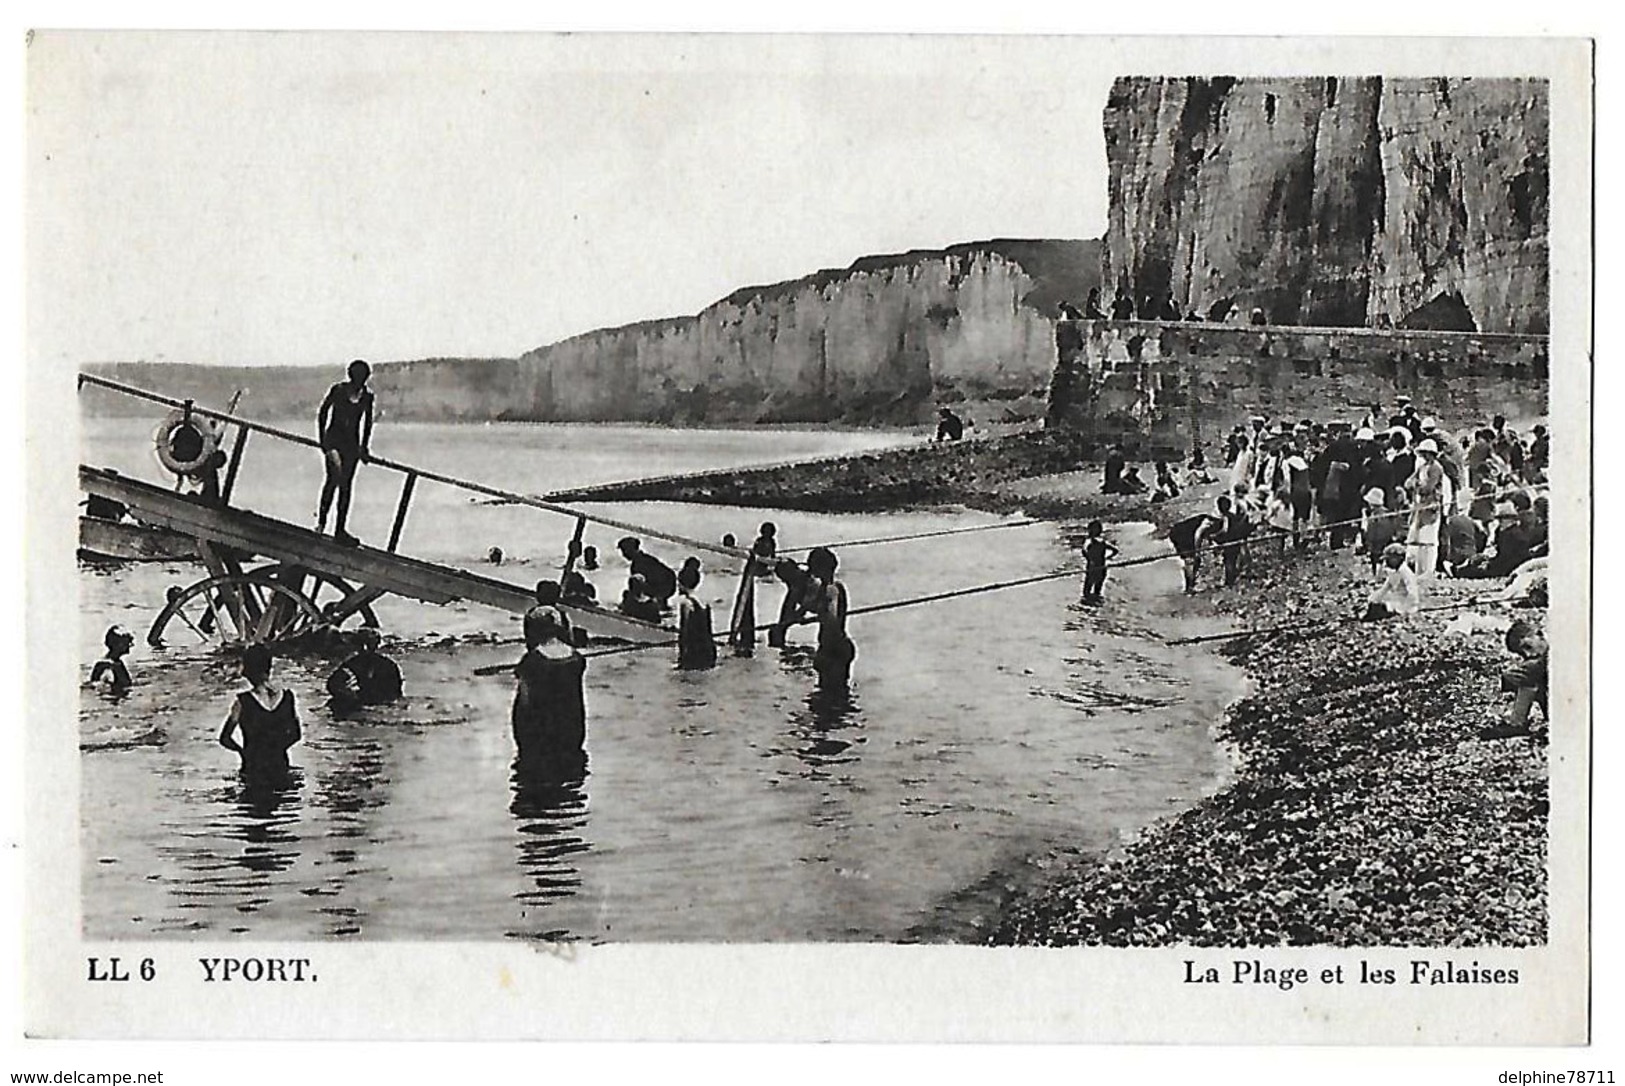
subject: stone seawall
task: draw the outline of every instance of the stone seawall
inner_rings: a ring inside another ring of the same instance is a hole
[[[1548,343],[1545,336],[1137,321],[1061,321],[1057,327],[1057,363],[1047,419],[1049,428],[1073,432],[1088,446],[1119,441],[1134,456],[1180,456],[1196,441],[1220,442],[1231,426],[1256,413],[1270,418],[1355,419],[1374,401],[1392,407],[1398,394],[1410,395],[1422,411],[1453,431],[1501,413],[1517,421],[1546,416],[1548,391]]]

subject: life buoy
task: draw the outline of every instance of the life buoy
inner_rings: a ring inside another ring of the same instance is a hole
[[[179,408],[170,413],[158,427],[154,435],[155,454],[162,465],[176,475],[189,475],[205,466],[218,450],[221,434],[211,421],[194,413],[189,415]]]

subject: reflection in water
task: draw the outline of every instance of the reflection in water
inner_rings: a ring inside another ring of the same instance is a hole
[[[524,888],[513,896],[520,904],[520,919],[529,919],[533,910],[544,915],[548,903],[573,895],[582,883],[572,857],[590,848],[582,835],[587,822],[587,797],[584,789],[588,758],[583,751],[515,758],[512,768],[512,801],[509,808],[516,821],[518,866],[525,877]],[[512,937],[556,939],[569,934],[560,930],[539,930],[529,927],[525,930],[507,932]]]
[[[173,857],[180,870],[167,887],[181,913],[158,918],[156,932],[207,930],[224,906],[239,914],[253,914],[272,901],[286,887],[278,876],[292,869],[298,861],[302,839],[291,830],[299,821],[303,774],[296,768],[274,779],[241,778],[208,793],[209,809],[220,812],[218,825],[211,822],[201,830],[178,829],[189,844],[171,844],[160,851]]]
[[[298,823],[303,774],[298,768],[290,768],[287,772],[273,776],[244,776],[233,789],[236,815],[228,824],[226,837],[247,843],[237,862],[248,870],[265,873],[289,870],[298,858],[299,836],[289,830]]]
[[[790,721],[790,735],[797,742],[790,752],[809,770],[804,775],[814,779],[825,779],[827,767],[857,762],[855,745],[864,742],[862,734],[851,734],[861,727],[861,715],[855,695],[849,687],[834,689],[815,688],[805,699],[806,711],[795,714]]]

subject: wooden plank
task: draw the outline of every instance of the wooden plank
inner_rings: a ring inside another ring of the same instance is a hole
[[[461,599],[521,614],[534,605],[534,593],[530,588],[368,547],[347,547],[313,531],[244,510],[209,507],[144,482],[104,470],[80,467],[80,486],[88,492],[121,501],[151,522],[213,544],[318,570],[391,593],[431,603],[442,604]],[[595,634],[637,641],[663,640],[673,636],[673,630],[599,608],[572,606],[565,611]]]

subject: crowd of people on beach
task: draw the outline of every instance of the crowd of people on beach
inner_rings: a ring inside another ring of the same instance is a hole
[[[1373,403],[1358,421],[1270,420],[1258,414],[1235,426],[1225,439],[1222,471],[1216,475],[1200,442],[1193,449],[1181,481],[1168,461],[1157,461],[1152,502],[1170,501],[1192,486],[1225,483],[1212,508],[1175,523],[1169,535],[1185,566],[1187,591],[1196,591],[1204,554],[1216,550],[1222,558],[1225,585],[1234,584],[1258,548],[1305,550],[1323,537],[1331,550],[1354,548],[1395,591],[1375,601],[1382,612],[1409,613],[1417,609],[1416,590],[1392,562],[1394,553],[1419,583],[1439,575],[1456,578],[1507,578],[1545,559],[1548,543],[1547,472],[1550,460],[1550,433],[1541,423],[1526,437],[1511,429],[1502,415],[1467,433],[1454,435],[1402,396],[1392,415]],[[1104,458],[1102,494],[1147,494],[1148,489],[1120,446],[1113,446]]]
[[[1214,474],[1199,443],[1186,466],[1184,487],[1221,483],[1212,507],[1176,521],[1168,534],[1183,567],[1185,592],[1198,591],[1204,556],[1218,552],[1225,586],[1235,585],[1260,554],[1283,556],[1319,546],[1362,554],[1376,582],[1358,619],[1374,621],[1408,617],[1423,610],[1427,585],[1437,578],[1508,580],[1497,598],[1542,608],[1547,604],[1546,567],[1549,549],[1548,475],[1552,437],[1543,423],[1520,435],[1501,415],[1459,434],[1449,432],[1402,395],[1391,413],[1372,403],[1357,421],[1271,420],[1258,414],[1233,428],[1224,441],[1222,472]],[[1526,734],[1529,708],[1546,703],[1546,639],[1528,620],[1519,619],[1507,633],[1506,645],[1522,661],[1508,672],[1507,689],[1519,695],[1505,734]],[[1123,483],[1138,477],[1118,447],[1105,458],[1102,493],[1145,493]],[[1098,603],[1105,567],[1086,543],[1085,603]],[[1183,488],[1166,462],[1158,462],[1154,502],[1176,498]],[[1097,521],[1089,526],[1090,542],[1097,536]]]

